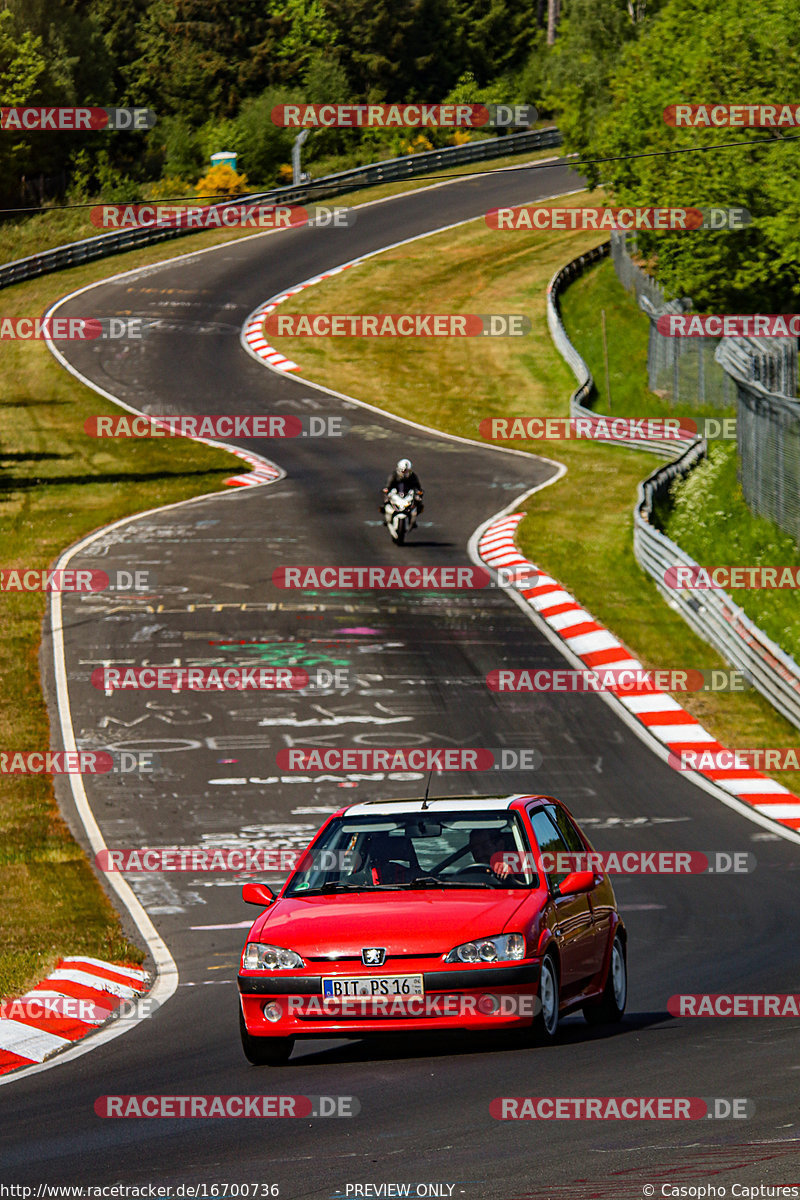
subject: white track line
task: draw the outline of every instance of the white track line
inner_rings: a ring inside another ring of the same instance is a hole
[[[156,966],[156,981],[149,995],[163,1005],[175,992],[179,983],[177,967],[169,951],[127,882],[116,873],[107,873],[106,878],[133,919],[147,945]],[[59,719],[64,749],[77,749],[72,724],[64,651],[61,594],[54,591],[51,595],[51,623]],[[0,1076],[0,1086],[79,1057],[132,1028],[147,1017],[132,1018],[115,1028],[113,1023],[50,1060]],[[56,569],[63,569],[76,554],[107,533],[140,519],[177,508],[237,494],[231,491],[212,493],[162,506],[123,518],[101,528],[65,551],[56,563]],[[94,288],[161,269],[176,262],[228,248],[231,243],[226,243],[188,252],[159,262],[120,272],[76,289],[54,302],[45,315],[46,320],[52,317],[60,306]],[[75,806],[94,853],[107,848],[89,803],[81,775],[68,775]],[[126,411],[142,416],[140,411],[95,383],[71,365],[47,335],[48,349],[62,366],[85,386]],[[316,389],[342,398],[385,417],[447,439],[470,445],[483,445],[386,412],[372,405],[304,381]],[[534,491],[560,478],[567,471],[564,465],[543,456],[532,456],[518,450],[486,444],[486,448],[547,462],[557,469],[551,478],[512,502],[512,507]],[[265,472],[274,470],[275,476],[258,481],[266,484],[285,477],[285,470],[261,456],[252,455],[264,464]],[[354,206],[354,210],[392,201],[430,189],[422,188]],[[198,438],[192,439],[246,457],[244,453],[222,442]],[[277,235],[281,230],[267,230],[251,236],[257,238]],[[461,183],[461,177],[432,185],[438,187]],[[251,354],[249,345],[242,339],[244,347]],[[253,354],[260,362],[269,363]]]
[[[489,565],[478,550],[478,544],[486,531],[504,520],[516,528],[512,511],[542,487],[557,482],[566,471],[566,466],[540,455],[481,442],[433,429],[429,426],[388,412],[347,394],[338,392],[300,376],[294,376],[306,385],[412,427],[461,443],[549,462],[559,468],[555,475],[516,498],[478,528],[469,540],[468,552],[475,565]],[[800,832],[785,826],[734,796],[722,786],[693,771],[680,772],[691,782],[754,823],[800,845]],[[649,749],[665,761],[669,759],[669,748],[629,711],[614,693],[600,691],[600,696]],[[585,668],[583,660],[547,623],[536,610],[514,587],[505,589],[550,642],[574,667]],[[278,304],[299,290],[321,281],[324,276],[316,276],[274,295],[250,313],[243,325],[240,338],[243,349],[269,369],[274,369],[270,363],[255,353],[245,337],[257,315]],[[325,273],[326,277],[399,247],[470,223],[481,218],[471,218],[393,243],[381,249],[348,261]],[[587,635],[588,641],[582,651],[620,644],[608,631],[600,630],[597,634]],[[573,597],[558,585],[563,602],[573,601]],[[510,551],[508,561],[526,562],[517,549],[518,559]],[[587,190],[582,188],[560,195],[574,195]],[[637,661],[626,659],[615,665],[622,666]],[[793,810],[785,815],[790,818],[798,816]],[[536,200],[556,199],[560,197],[550,196]],[[541,575],[539,581],[544,582],[548,577]]]

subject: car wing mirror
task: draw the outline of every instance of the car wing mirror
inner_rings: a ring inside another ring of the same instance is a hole
[[[270,906],[275,901],[275,895],[269,886],[265,884],[251,882],[243,885],[242,892],[242,897],[244,902],[262,907]]]
[[[577,871],[567,875],[557,888],[557,894],[561,896],[577,895],[588,892],[595,886],[595,877],[594,872],[588,871]]]

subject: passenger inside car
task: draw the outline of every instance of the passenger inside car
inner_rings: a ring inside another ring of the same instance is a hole
[[[419,874],[420,870],[413,844],[409,837],[381,832],[371,835],[366,852],[366,866],[367,876],[376,886],[381,884],[406,883]]]

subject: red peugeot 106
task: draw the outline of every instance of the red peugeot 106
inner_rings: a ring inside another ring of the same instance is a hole
[[[265,907],[248,933],[239,975],[241,1037],[246,1058],[259,1065],[286,1062],[297,1037],[351,1037],[411,1030],[524,1028],[540,1043],[555,1038],[560,1016],[580,1008],[590,1024],[620,1020],[627,1000],[626,933],[607,874],[569,868],[593,849],[563,804],[547,796],[507,796],[361,802],[338,811],[325,823],[277,898],[266,885],[251,883],[243,887],[244,900]]]

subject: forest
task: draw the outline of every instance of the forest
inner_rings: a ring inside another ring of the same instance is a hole
[[[761,0],[757,13],[734,0],[450,0],[406,0],[402,6],[377,0],[73,0],[0,0],[0,93],[4,106],[45,104],[149,107],[158,117],[151,131],[78,133],[3,131],[0,140],[0,198],[6,220],[21,219],[15,210],[94,201],[135,201],[194,195],[215,151],[233,150],[248,188],[260,191],[288,180],[294,131],[272,124],[272,108],[287,103],[423,101],[534,104],[544,123],[556,123],[590,183],[603,183],[614,204],[742,205],[753,217],[746,230],[730,235],[699,231],[688,237],[641,236],[640,250],[658,256],[658,275],[669,290],[715,307],[792,306],[798,259],[797,130],[674,128],[663,119],[664,108],[677,103],[789,102],[800,94],[796,0]],[[486,131],[327,129],[315,131],[303,147],[303,167],[313,175],[484,135]]]

